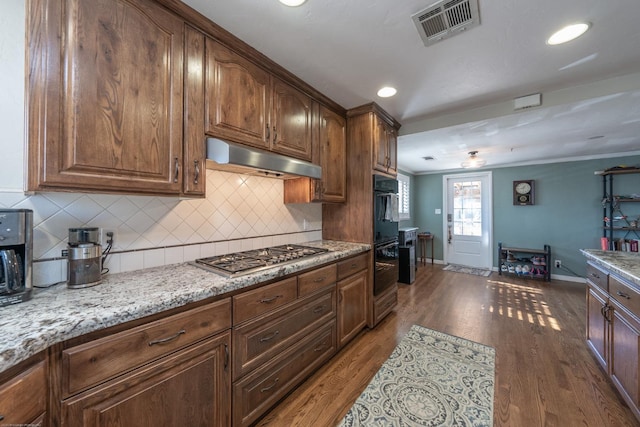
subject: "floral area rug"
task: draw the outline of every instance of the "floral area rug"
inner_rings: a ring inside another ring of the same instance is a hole
[[[413,325],[340,423],[340,427],[440,426],[493,426],[493,412],[495,349],[484,345],[419,326]]]
[[[470,274],[477,275],[487,277],[492,273],[491,270],[487,270],[483,269],[450,264],[443,268],[444,271],[449,271]]]

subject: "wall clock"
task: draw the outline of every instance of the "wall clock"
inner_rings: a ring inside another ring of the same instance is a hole
[[[518,180],[513,182],[513,205],[535,205],[535,180]]]

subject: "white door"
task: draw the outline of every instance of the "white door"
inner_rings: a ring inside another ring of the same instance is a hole
[[[449,175],[443,177],[444,193],[444,260],[446,264],[453,264],[488,269],[492,268],[492,210],[492,175],[490,171],[483,172]]]

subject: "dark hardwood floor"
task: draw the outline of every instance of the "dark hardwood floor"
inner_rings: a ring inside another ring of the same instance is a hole
[[[500,276],[495,272],[488,277],[442,271],[442,266],[419,266],[417,280],[411,285],[400,285],[398,307],[376,329],[364,331],[329,362],[277,406],[259,422],[257,426],[336,426],[412,324],[416,324],[492,346],[496,349],[496,376],[494,406],[494,426],[640,426],[585,345],[585,289],[583,284],[555,281],[550,283]]]

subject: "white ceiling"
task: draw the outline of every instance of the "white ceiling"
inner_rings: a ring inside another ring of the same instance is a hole
[[[425,47],[410,16],[434,3],[430,0],[309,0],[298,8],[289,8],[274,0],[182,0],[189,5],[293,73],[347,109],[375,101],[404,125],[400,131],[398,160],[400,168],[415,173],[456,170],[471,150],[477,150],[489,167],[539,163],[571,159],[640,154],[640,0],[478,0],[481,25],[429,47]],[[562,26],[577,21],[590,21],[593,27],[580,38],[564,45],[552,47],[545,44],[546,37]],[[542,106],[513,113],[513,98],[542,92]],[[388,99],[377,98],[376,91],[385,84],[398,88],[398,95]],[[432,156],[436,160],[424,161],[424,156]]]

